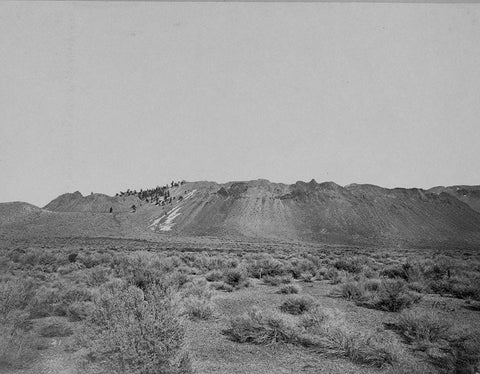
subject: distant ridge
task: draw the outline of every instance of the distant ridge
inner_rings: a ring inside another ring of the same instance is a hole
[[[432,188],[427,191],[437,194],[443,193],[447,193],[453,196],[467,204],[473,209],[480,213],[480,186],[457,185],[457,186],[442,187],[442,186]]]
[[[437,187],[427,190],[415,188],[397,188],[389,189],[369,184],[351,184],[343,187],[333,182],[299,181],[293,184],[273,183],[263,179],[250,181],[231,182],[220,184],[213,182],[185,182],[172,184],[161,192],[152,197],[144,191],[140,194],[136,192],[113,197],[102,194],[82,195],[79,191],[59,196],[42,209],[23,203],[0,204],[0,231],[21,234],[61,236],[102,236],[144,238],[151,240],[162,240],[166,238],[192,237],[245,238],[264,240],[280,240],[346,244],[421,246],[480,246],[480,186]],[[136,206],[135,213],[131,208],[132,204]]]
[[[140,200],[134,196],[120,197],[113,197],[103,194],[95,193],[90,195],[84,196],[78,191],[75,192],[63,194],[53,200],[44,207],[44,209],[57,212],[109,212],[110,208],[116,212],[128,211],[132,205],[139,204]]]

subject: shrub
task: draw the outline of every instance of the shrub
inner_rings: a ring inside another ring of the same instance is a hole
[[[191,320],[205,320],[210,319],[213,315],[213,305],[208,299],[204,299],[196,297],[188,297],[183,302],[183,314],[187,315]]]
[[[108,281],[111,270],[110,268],[101,265],[88,269],[87,275],[88,274],[87,284],[91,286],[98,286]]]
[[[233,287],[223,282],[213,282],[209,285],[213,288],[217,290],[228,292],[232,292],[234,289]]]
[[[213,294],[210,288],[209,289],[205,280],[198,280],[194,282],[189,282],[184,285],[180,293],[181,297],[196,297],[202,299],[210,300]]]
[[[230,328],[224,331],[232,340],[238,342],[268,345],[278,343],[289,343],[313,349],[318,352],[338,357],[345,357],[357,363],[380,367],[386,364],[391,364],[395,358],[388,344],[380,338],[354,333],[352,327],[326,324],[326,317],[323,312],[316,308],[301,318],[298,325],[293,325],[279,315],[256,310],[252,310],[241,316],[230,319]]]
[[[327,270],[323,277],[327,280],[336,281],[338,278],[339,280],[339,275],[338,271],[334,268],[332,267]]]
[[[288,269],[282,261],[277,260],[272,257],[268,255],[258,255],[253,258],[246,258],[246,265],[247,271],[249,276],[256,278],[262,278],[265,276],[272,276],[285,275],[288,273]]]
[[[398,332],[410,343],[414,343],[417,350],[425,351],[430,361],[434,364],[446,370],[447,372],[467,374],[474,373],[480,363],[480,338],[476,335],[457,335],[453,332],[452,323],[442,318],[436,313],[425,311],[415,311],[411,311],[403,312],[395,326]]]
[[[152,282],[148,282],[142,289],[146,287],[152,286],[158,286],[160,285],[165,288],[170,288],[176,290],[180,289],[182,287],[186,284],[191,281],[192,277],[184,273],[175,270],[173,272],[163,276],[159,275],[157,279]]]
[[[311,261],[307,259],[296,260],[296,259],[291,261],[292,266],[290,270],[295,278],[301,278],[303,273],[304,274],[312,274],[312,279],[316,272],[316,268],[315,264]]]
[[[345,325],[343,326],[330,324],[323,328],[323,332],[318,335],[317,339],[313,340],[315,346],[334,356],[345,357],[356,363],[378,367],[380,368],[386,364],[392,364],[395,359],[394,355],[389,348],[388,344],[379,337],[367,335],[356,332],[350,327]]]
[[[304,329],[310,333],[318,333],[319,329],[326,321],[328,317],[326,313],[318,307],[316,307],[311,309],[302,315],[299,320],[298,326]]]
[[[223,278],[223,272],[219,270],[213,270],[211,271],[205,275],[205,279],[210,282],[219,281]]]
[[[451,286],[451,294],[457,298],[466,299],[480,300],[480,278],[475,278],[467,279],[463,279],[453,278]]]
[[[233,287],[238,288],[242,286],[246,286],[248,284],[248,280],[246,275],[245,272],[237,268],[233,268],[235,269],[227,269],[223,274],[223,278],[225,283]]]
[[[398,312],[412,305],[420,300],[421,298],[409,292],[404,281],[387,279],[382,281],[377,292],[369,294],[367,299],[359,302],[359,305],[381,310],[392,312]]]
[[[262,278],[262,281],[266,284],[272,285],[273,286],[277,286],[281,284],[286,284],[291,283],[292,279],[291,276],[266,276]]]
[[[296,296],[291,296],[281,304],[280,309],[283,312],[291,314],[296,315],[302,314],[312,309],[315,305],[315,301],[312,297],[305,295],[294,295]]]
[[[400,278],[406,280],[408,279],[404,266],[403,266],[399,264],[393,264],[395,265],[390,265],[380,271],[380,276],[381,276],[393,279],[396,278]]]
[[[39,334],[43,337],[62,337],[69,336],[73,334],[72,330],[67,324],[59,322],[55,322],[44,326],[40,329]]]
[[[409,311],[403,311],[396,325],[397,328],[406,339],[411,342],[422,343],[428,343],[435,342],[441,339],[446,339],[450,333],[451,324],[446,320],[441,318],[438,313],[415,310],[411,310]]]
[[[33,297],[30,302],[28,309],[30,313],[30,318],[40,318],[54,315],[59,314],[63,314],[59,307],[62,303],[60,292],[57,288],[47,287],[43,286],[38,289]]]
[[[137,287],[125,285],[121,282],[109,282],[102,286],[100,294],[94,299],[94,310],[87,320],[83,335],[79,335],[79,341],[88,347],[90,359],[99,359],[114,372],[151,374],[160,372],[171,373],[191,373],[192,369],[183,348],[184,331],[176,314],[174,305],[167,292],[162,287],[151,287],[144,292]]]
[[[15,367],[23,366],[35,353],[36,344],[37,342],[36,335],[33,334],[27,321],[27,314],[18,311],[12,312],[9,314],[7,319],[3,319],[0,325],[0,367],[3,365]]]
[[[335,292],[337,292],[344,298],[348,300],[353,300],[357,301],[363,299],[366,295],[366,289],[364,284],[360,282],[351,281],[347,281],[349,282],[342,284],[338,290]]]
[[[76,262],[78,254],[76,253],[70,253],[68,256],[68,260],[71,264],[72,263]]]
[[[346,258],[335,261],[334,265],[336,269],[340,270],[344,270],[351,273],[359,273],[361,272],[363,267],[362,264],[361,260],[357,257],[352,257],[354,258]]]
[[[300,287],[296,285],[292,284],[289,284],[285,285],[280,288],[277,293],[282,294],[298,294],[300,291]]]
[[[71,321],[78,321],[86,319],[92,312],[93,310],[93,304],[92,302],[82,301],[77,301],[68,306],[67,311],[67,315]]]
[[[250,343],[267,345],[279,342],[293,342],[297,339],[297,335],[294,326],[290,324],[279,315],[256,310],[252,310],[241,316],[230,319],[230,328],[223,332],[234,341],[244,343]]]
[[[10,314],[20,309],[24,309],[27,305],[35,292],[33,282],[29,279],[23,280],[17,279],[15,280],[8,280],[5,282],[0,282],[0,323],[4,320],[8,319]]]
[[[315,276],[314,274],[308,271],[306,272],[301,273],[299,278],[303,281],[306,282],[312,282]]]
[[[467,336],[461,337],[453,341],[451,344],[452,353],[450,361],[451,361],[450,367],[454,367],[457,374],[465,374],[478,373],[480,366],[480,338],[477,334],[471,336]]]

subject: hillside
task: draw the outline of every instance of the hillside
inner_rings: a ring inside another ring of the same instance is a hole
[[[470,207],[480,213],[480,186],[472,186],[459,185],[446,187],[441,186],[432,188],[427,191],[437,194],[439,194],[443,192],[451,195],[470,206]]]
[[[314,180],[290,185],[262,180],[244,182],[232,182],[221,184],[213,182],[189,182],[170,186],[165,196],[155,200],[141,199],[135,195],[112,197],[100,194],[82,196],[79,192],[61,195],[42,209],[23,203],[9,203],[16,206],[0,204],[0,212],[3,216],[0,231],[32,236],[103,236],[136,238],[160,241],[175,238],[207,237],[314,242],[323,243],[416,246],[434,246],[438,245],[459,246],[476,245],[480,243],[480,213],[475,210],[475,187],[469,195],[468,201],[462,196],[456,196],[454,187],[430,190],[397,188],[388,189],[372,185],[353,184],[343,187],[332,182],[318,183]],[[134,213],[129,208],[134,204],[138,207]],[[114,213],[108,213],[111,206]]]
[[[137,205],[141,202],[139,199],[133,196],[121,197],[113,197],[103,194],[97,194],[99,193],[84,196],[78,191],[71,193],[67,193],[59,196],[44,207],[47,210],[59,212],[96,212],[100,213],[109,211],[111,207],[114,212],[124,212],[129,211],[132,205]]]
[[[9,203],[0,203],[0,224],[3,225],[23,220],[33,215],[37,215],[41,212],[40,208],[31,204],[23,202],[11,202]]]
[[[153,221],[150,228],[158,232],[171,232],[187,235],[209,235],[218,236],[233,235],[257,238],[276,238],[333,243],[368,243],[422,245],[437,243],[466,244],[480,241],[480,214],[461,201],[446,193],[436,194],[418,189],[387,189],[370,185],[351,185],[342,187],[332,182],[318,183],[313,180],[308,183],[300,182],[290,185],[273,183],[263,180],[245,182],[234,182],[223,184],[187,184],[172,192],[172,196],[186,196],[185,200],[175,203],[170,210]]]

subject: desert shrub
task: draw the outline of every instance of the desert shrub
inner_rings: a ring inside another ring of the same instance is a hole
[[[39,330],[39,334],[43,337],[62,337],[69,336],[73,334],[73,330],[65,323],[59,322],[55,322],[44,326]]]
[[[324,311],[317,306],[311,309],[305,313],[301,316],[298,322],[298,326],[304,329],[309,333],[317,333],[321,327],[327,320],[328,316]]]
[[[213,315],[214,308],[212,303],[207,299],[192,296],[185,299],[182,306],[184,315],[188,316],[189,319],[194,320],[205,320],[210,319]]]
[[[84,301],[91,301],[93,297],[93,296],[92,292],[88,289],[84,287],[74,286],[72,286],[68,288],[61,292],[61,298],[62,302],[68,305],[75,302]]]
[[[323,277],[324,279],[329,280],[330,280],[331,284],[336,284],[340,283],[341,280],[339,272],[334,268],[332,267],[330,268],[329,268]]]
[[[39,318],[56,315],[65,315],[65,309],[62,300],[61,290],[55,287],[50,287],[42,286],[38,288],[35,294],[31,299],[29,304],[27,308],[30,314],[30,318]]]
[[[227,284],[224,282],[212,282],[210,285],[212,288],[220,291],[231,292],[235,289],[234,288],[228,284]]]
[[[300,287],[296,285],[292,284],[289,284],[285,285],[280,288],[277,293],[282,294],[298,294],[300,291]]]
[[[183,279],[185,284],[189,279],[187,275],[171,269],[167,272],[164,267],[168,267],[167,262],[159,262],[159,258],[142,253],[139,253],[134,255],[117,257],[115,260],[115,266],[116,276],[127,281],[130,284],[144,290],[150,287],[162,285],[168,287],[176,283],[180,286]]]
[[[266,276],[262,278],[262,281],[266,284],[273,286],[277,286],[281,284],[286,284],[291,283],[292,279],[291,276]]]
[[[266,255],[257,255],[253,257],[247,257],[245,265],[249,276],[256,278],[262,278],[265,276],[277,276],[286,275],[289,271],[288,267],[282,262],[273,258],[272,256]]]
[[[380,279],[370,278],[372,279],[364,279],[363,282],[365,290],[369,292],[376,292],[380,290],[382,282]]]
[[[190,373],[192,370],[183,348],[184,330],[176,313],[174,305],[167,292],[162,287],[151,287],[143,291],[137,287],[127,285],[123,282],[107,282],[101,287],[101,291],[94,301],[94,310],[87,320],[83,332],[79,337],[79,341],[89,349],[89,358],[97,359],[114,371],[120,373],[140,373],[151,374],[160,372],[165,373]]]
[[[228,269],[224,271],[223,275],[223,279],[225,283],[235,288],[240,288],[238,287],[246,286],[248,283],[248,279],[246,274],[244,270],[237,268],[233,268],[235,269]]]
[[[409,307],[420,300],[420,297],[409,292],[405,282],[401,280],[391,279],[387,279],[382,281],[377,292],[368,294],[366,299],[359,302],[360,305],[376,309],[392,312],[398,312]]]
[[[7,319],[11,313],[25,308],[35,292],[35,287],[33,281],[30,279],[20,280],[22,279],[8,279],[8,280],[0,282],[0,322]]]
[[[57,272],[62,275],[66,275],[77,271],[85,269],[85,267],[82,263],[78,262],[72,262],[74,263],[70,263],[58,267]]]
[[[88,301],[92,300],[92,292],[88,289],[84,287],[64,285],[64,284],[55,285],[60,288],[41,287],[32,299],[29,307],[31,318],[40,318],[50,316],[64,316],[68,314],[69,306],[74,303]]]
[[[77,253],[70,253],[68,256],[68,260],[71,264],[72,263],[76,262],[78,255]]]
[[[267,345],[279,342],[294,342],[297,338],[297,334],[294,326],[287,322],[283,317],[273,313],[269,313],[258,310],[252,310],[243,315],[230,319],[230,327],[223,332],[230,337],[234,341],[242,343],[249,343]]]
[[[36,335],[32,333],[27,319],[28,315],[25,313],[18,311],[10,311],[7,318],[3,319],[0,324],[0,367],[4,365],[14,367],[19,367],[25,364],[28,360],[34,356],[36,349]]]
[[[427,293],[429,290],[429,286],[422,282],[417,282],[415,281],[407,284],[408,288],[413,291],[419,293]]]
[[[278,343],[289,343],[306,347],[318,352],[337,357],[345,357],[357,363],[379,367],[393,362],[395,358],[388,344],[379,337],[367,336],[360,333],[355,333],[351,327],[336,325],[327,322],[327,317],[321,310],[315,308],[302,316],[298,325],[294,325],[277,314],[256,310],[252,310],[241,316],[230,319],[230,327],[223,332],[236,342],[268,345]]]
[[[334,262],[334,267],[339,270],[343,270],[348,272],[351,273],[359,273],[362,271],[363,265],[363,260],[358,257],[349,257],[351,258],[346,258],[338,259],[338,260]]]
[[[320,267],[317,271],[316,276],[317,274],[317,279],[322,280],[327,279],[327,274],[329,270],[328,268],[324,267]]]
[[[338,290],[335,290],[335,293],[339,293],[342,297],[348,300],[353,300],[357,301],[365,298],[367,291],[364,283],[356,281],[348,281],[340,286]]]
[[[97,252],[79,252],[76,258],[76,262],[80,262],[81,263],[87,268],[92,268],[96,266],[100,265],[103,263],[109,263],[110,261],[110,256],[106,254],[102,254]]]
[[[454,368],[456,374],[465,374],[478,373],[480,366],[480,337],[477,335],[473,335],[469,336],[466,336],[455,339],[450,345],[451,349],[451,354],[449,366]]]
[[[182,288],[180,292],[180,296],[185,298],[186,297],[196,297],[202,299],[210,300],[213,294],[212,290],[208,286],[206,281],[202,279],[193,282],[189,282],[185,284]]]
[[[315,276],[315,274],[309,271],[305,271],[307,272],[302,272],[299,277],[299,279],[305,282],[312,282]]]
[[[402,312],[398,321],[395,326],[397,330],[409,343],[414,344],[414,349],[424,351],[431,363],[441,368],[444,372],[468,374],[475,373],[480,363],[480,338],[476,335],[458,335],[454,330],[452,323],[441,317],[436,313],[420,310],[416,311],[412,311]]]
[[[280,311],[291,314],[296,315],[302,314],[312,309],[315,305],[315,300],[311,297],[307,295],[293,295],[295,296],[290,296],[284,301],[280,307]]]
[[[480,277],[473,277],[471,278],[452,278],[450,289],[451,294],[457,298],[466,299],[480,300]]]
[[[291,274],[292,272],[293,277],[297,279],[300,278],[302,274],[312,274],[314,276],[316,273],[317,266],[310,260],[306,259],[295,259],[290,261],[291,266],[290,268]]]
[[[391,264],[386,267],[380,271],[380,276],[389,278],[393,279],[396,278],[400,278],[405,280],[409,279],[405,270],[405,265],[399,264]]]
[[[439,340],[448,338],[452,324],[446,320],[441,318],[438,313],[415,310],[409,310],[401,313],[396,326],[399,331],[408,341],[420,344],[435,342]]]
[[[149,287],[148,285],[161,286],[165,288],[169,288],[177,290],[181,288],[186,284],[191,281],[192,277],[184,273],[178,272],[176,270],[163,276],[158,276],[156,280],[152,282],[142,283],[140,288],[143,287]],[[147,286],[143,285],[147,283]]]
[[[93,310],[93,303],[88,301],[75,301],[67,307],[66,314],[72,322],[73,321],[78,321],[86,319],[92,312]]]
[[[323,328],[323,330],[313,341],[315,346],[323,350],[328,354],[339,357],[345,357],[356,363],[366,365],[377,367],[381,367],[387,364],[392,364],[395,359],[394,355],[389,347],[381,337],[356,332],[351,327],[329,324]]]
[[[90,286],[98,286],[108,281],[111,273],[111,269],[108,267],[101,265],[90,268],[87,273],[88,274],[87,283]]]
[[[210,282],[220,281],[223,277],[223,272],[219,270],[212,270],[205,275],[205,279]]]

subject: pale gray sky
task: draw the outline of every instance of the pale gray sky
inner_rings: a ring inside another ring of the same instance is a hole
[[[289,183],[299,180],[332,180],[343,185],[354,182],[386,186],[425,187],[456,184],[480,184],[480,6],[475,4],[420,4],[204,3],[91,3],[10,3],[0,3],[0,201],[24,200],[42,206],[61,193],[74,191],[114,193],[125,188],[152,187],[174,179],[227,181],[262,178]]]

